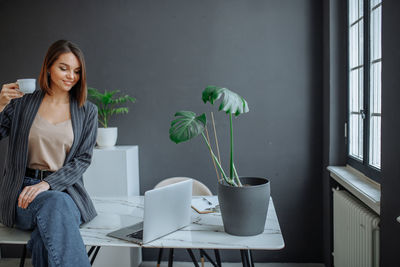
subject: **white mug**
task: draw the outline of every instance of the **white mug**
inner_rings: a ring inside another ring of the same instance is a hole
[[[32,93],[35,91],[36,85],[36,79],[18,79],[17,82],[20,91],[26,94]]]

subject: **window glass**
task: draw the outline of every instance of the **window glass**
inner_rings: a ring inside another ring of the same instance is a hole
[[[348,100],[348,125],[347,132],[349,163],[353,162],[363,170],[368,169],[366,172],[370,172],[370,168],[374,173],[381,169],[381,86],[382,56],[381,47],[382,37],[381,33],[382,29],[382,0],[348,0]]]
[[[364,60],[364,37],[363,33],[364,29],[363,8],[362,0],[350,0],[349,3],[349,155],[359,160],[363,160],[364,120],[363,122],[364,98],[364,66],[363,68]]]
[[[369,142],[369,164],[374,167],[380,169],[381,165],[381,68],[382,64],[381,59],[381,22],[382,8],[380,0],[371,0],[370,9],[370,57],[371,61],[370,66],[370,101],[369,105],[370,117]]]

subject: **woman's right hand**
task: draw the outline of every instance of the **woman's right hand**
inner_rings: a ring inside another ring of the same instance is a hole
[[[10,103],[12,99],[19,98],[23,96],[25,94],[18,90],[19,88],[18,84],[16,83],[11,83],[9,84],[4,84],[0,92],[0,112]]]

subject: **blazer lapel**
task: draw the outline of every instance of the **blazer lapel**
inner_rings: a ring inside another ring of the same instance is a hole
[[[41,103],[45,94],[41,89],[40,91],[36,92],[38,93],[34,95],[33,94],[31,103],[30,103],[26,105],[26,109],[24,114],[26,115],[26,121],[22,124],[27,127],[22,132],[29,134],[30,129],[35,118]]]
[[[20,167],[24,172],[27,165],[28,157],[28,141],[30,130],[39,108],[45,94],[43,90],[39,90],[27,98],[28,100],[31,96],[31,101],[27,103],[23,102],[22,104],[26,107],[23,113],[22,120],[19,125],[21,129],[19,129],[21,134],[16,137],[19,142],[22,146],[21,150],[24,154],[20,157],[24,160],[18,162],[22,164]]]
[[[84,111],[83,107],[79,108],[78,103],[73,97],[70,97],[70,105],[71,121],[74,135],[74,139],[69,153],[68,154],[66,158],[65,163],[69,162],[76,151],[80,142],[81,137],[82,133],[84,117],[85,117]]]

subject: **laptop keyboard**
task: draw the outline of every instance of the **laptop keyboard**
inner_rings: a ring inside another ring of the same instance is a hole
[[[135,232],[127,235],[127,237],[138,239],[143,239],[143,230],[141,230],[136,232]]]

